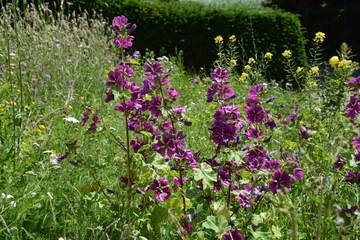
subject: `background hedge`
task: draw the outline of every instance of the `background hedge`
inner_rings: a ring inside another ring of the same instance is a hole
[[[231,34],[242,40],[245,51],[240,54],[253,58],[254,53],[263,54],[268,51],[274,54],[273,59],[268,73],[271,78],[280,81],[286,78],[282,63],[283,58],[281,54],[286,49],[291,50],[298,66],[306,66],[305,41],[299,19],[292,14],[265,8],[253,10],[236,7],[228,8],[219,8],[196,2],[177,2],[173,1],[168,3],[136,0],[97,0],[93,1],[81,0],[73,0],[74,5],[66,6],[66,10],[89,9],[99,10],[110,23],[114,16],[123,15],[127,16],[130,22],[136,23],[138,27],[135,32],[134,47],[143,54],[146,49],[154,51],[157,55],[165,53],[175,56],[179,50],[183,50],[184,64],[187,68],[197,71],[202,67],[209,72],[212,63],[217,57],[214,40],[217,35],[222,35],[226,41]],[[49,8],[55,8],[52,2]],[[241,69],[244,63],[239,63]]]

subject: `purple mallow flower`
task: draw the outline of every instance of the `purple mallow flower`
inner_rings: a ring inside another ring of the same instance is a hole
[[[93,122],[92,124],[91,122],[89,129],[88,127],[88,131],[92,131],[96,129],[99,122],[100,122],[100,118],[99,116],[95,116],[92,118]]]
[[[125,26],[126,27],[128,23],[128,20],[125,16],[121,15],[122,16],[115,17],[112,22],[112,26],[118,31],[120,31],[121,28]]]
[[[334,168],[341,170],[342,170],[343,167],[345,163],[345,161],[342,157],[341,153],[339,153],[338,156],[337,160],[334,164]]]
[[[88,120],[90,115],[89,109],[90,110],[88,107],[86,107],[84,112],[83,117],[81,121],[82,126],[84,126]]]
[[[279,171],[281,170],[277,170],[272,174],[272,178],[273,180],[269,182],[269,188],[274,194],[278,193],[278,191],[284,188],[290,189],[291,187],[291,177],[285,172]]]
[[[210,75],[211,79],[216,82],[219,83],[228,83],[228,70],[225,68],[217,67]]]
[[[244,239],[240,231],[235,229],[230,229],[232,230],[229,230],[225,233],[222,235],[221,240],[242,240]]]
[[[246,114],[245,112],[245,117],[248,123],[261,123],[263,120],[265,116],[265,111],[260,105],[257,105],[253,106],[248,106],[245,108]]]
[[[155,179],[151,185],[148,188],[154,191],[154,196],[156,204],[157,203],[161,201],[165,201],[171,196],[170,187],[168,182],[166,178],[161,177],[159,180]]]
[[[353,120],[359,113],[360,111],[360,103],[356,96],[350,96],[350,100],[346,107],[347,108],[346,113],[349,118]]]

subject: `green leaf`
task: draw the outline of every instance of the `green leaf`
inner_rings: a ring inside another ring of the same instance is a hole
[[[197,181],[202,180],[203,185],[204,189],[211,189],[212,187],[212,182],[216,182],[217,181],[217,177],[216,174],[209,165],[205,163],[201,163],[200,166],[200,168],[197,168],[193,169],[195,173],[194,174],[194,179]]]
[[[289,140],[285,140],[284,143],[291,148],[297,148],[297,143],[295,142],[293,142]]]
[[[226,231],[228,225],[228,221],[226,220],[224,216],[217,217],[215,216],[208,216],[206,222],[205,221],[202,225],[204,228],[211,229],[217,233],[218,234],[220,234]]]
[[[281,228],[277,227],[279,226],[274,226],[273,224],[272,228],[273,236],[274,237],[278,239],[281,239],[282,237]]]
[[[264,225],[259,225],[256,229],[256,230],[254,233],[252,226],[249,226],[249,228],[252,234],[255,239],[259,239],[259,238],[263,240],[269,240],[270,238],[270,232],[268,228]]]
[[[226,202],[225,200],[221,200],[216,202],[214,201],[212,202],[210,207],[215,215],[216,216],[223,216],[227,219],[230,219],[230,215],[229,210],[226,206]]]
[[[207,219],[207,221],[202,224],[203,227],[209,229],[211,229],[217,233],[219,233],[219,229],[216,224],[216,217],[214,216],[208,216]]]
[[[173,208],[176,212],[180,214],[182,212],[183,206],[182,200],[178,195],[174,194],[173,193],[167,201],[167,204],[168,208]]]

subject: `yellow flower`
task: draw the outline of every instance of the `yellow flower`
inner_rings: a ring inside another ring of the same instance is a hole
[[[339,63],[339,57],[338,56],[334,56],[330,58],[329,63],[333,68],[336,68],[338,63]]]
[[[317,87],[318,86],[316,82],[315,81],[311,81],[310,80],[309,85],[313,87]]]
[[[235,42],[236,40],[236,39],[235,35],[233,35],[229,37],[230,42]]]
[[[314,75],[318,75],[319,73],[319,67],[315,66],[311,68],[309,72],[310,72],[310,74]]]
[[[247,71],[251,69],[251,66],[249,65],[245,65],[244,68],[245,71]]]
[[[340,68],[345,68],[343,69],[349,68],[352,61],[350,60],[343,59],[339,61],[338,66]]]
[[[219,44],[223,42],[223,39],[221,35],[218,35],[215,39],[215,43]]]
[[[268,52],[266,52],[264,56],[264,58],[269,59],[271,59],[273,55],[272,53]]]
[[[286,50],[282,53],[283,57],[288,58],[290,58],[292,54],[293,53],[289,50]]]
[[[298,67],[296,71],[296,73],[300,73],[303,69],[303,67]]]
[[[16,93],[20,93],[21,92],[20,89],[15,90],[18,92]]]
[[[321,32],[317,32],[315,35],[314,42],[317,43],[322,43],[324,41],[325,37],[325,33]]]
[[[235,66],[237,64],[236,60],[232,59],[231,61],[230,59],[230,65]]]
[[[27,146],[27,143],[23,141],[22,144],[23,146]]]
[[[252,64],[256,62],[254,58],[249,58],[248,63],[248,64]]]
[[[16,64],[12,63],[10,63],[10,67],[13,68],[17,67],[16,66]]]
[[[37,127],[41,130],[42,130],[46,129],[45,125],[40,125]]]
[[[247,79],[249,75],[246,73],[241,73],[243,74],[239,77],[239,81],[243,83],[244,83],[246,79]]]
[[[42,134],[42,131],[40,129],[36,129],[35,131],[40,134]]]

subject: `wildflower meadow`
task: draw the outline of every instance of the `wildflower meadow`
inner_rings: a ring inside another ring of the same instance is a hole
[[[338,54],[330,59],[322,59],[322,44],[326,39],[326,33],[319,32],[313,37],[307,66],[297,66],[292,56],[292,49],[285,49],[281,52],[256,52],[251,56],[239,56],[238,51],[241,47],[240,36],[214,36],[214,47],[219,53],[210,70],[201,69],[196,73],[186,72],[180,56],[157,56],[152,52],[138,52],[133,42],[137,29],[136,20],[120,14],[108,23],[99,12],[91,15],[86,11],[79,15],[50,12],[46,3],[36,7],[31,4],[21,11],[9,3],[0,10],[0,239],[215,239],[230,240],[255,239],[357,239],[360,234],[359,191],[360,177],[360,141],[359,124],[360,104],[360,76],[353,75],[360,67],[352,58],[351,46],[344,43],[338,48]],[[268,76],[266,72],[274,56],[281,56],[288,77],[281,82]],[[298,83],[302,86],[296,89],[288,82]]]

